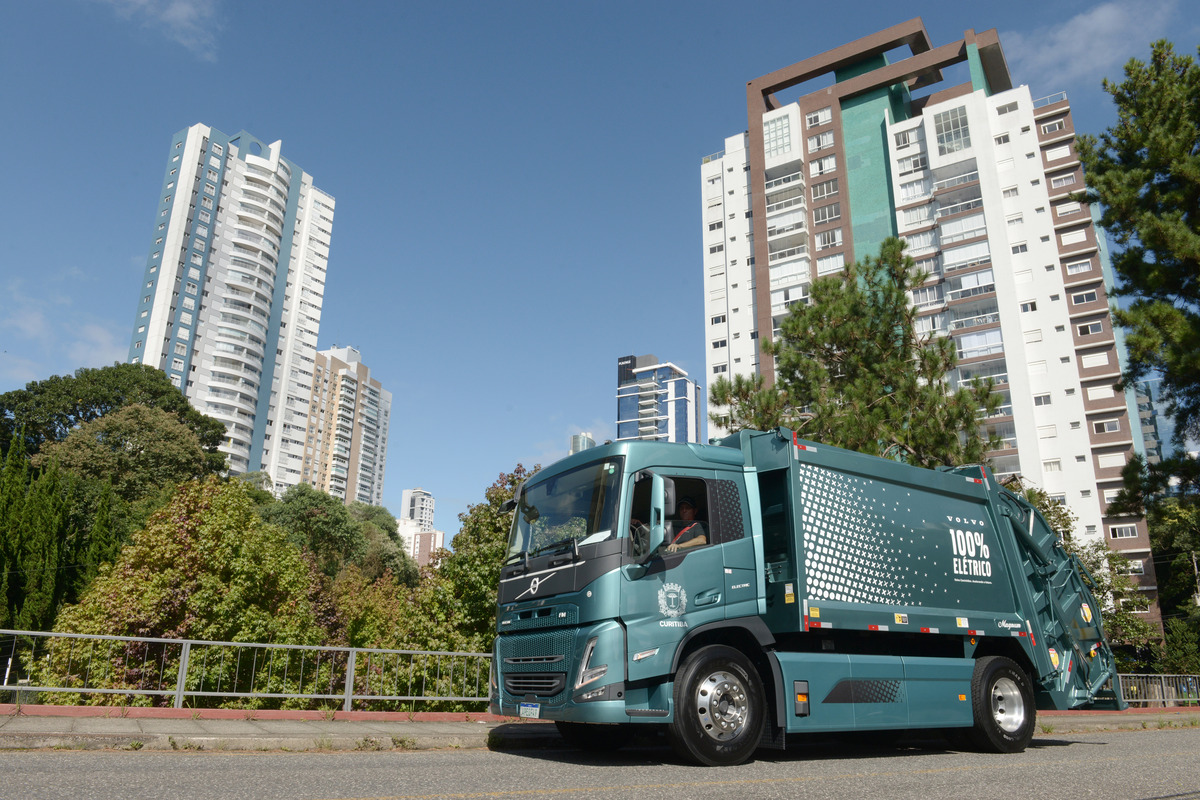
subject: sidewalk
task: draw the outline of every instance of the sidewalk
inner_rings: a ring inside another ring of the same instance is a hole
[[[444,713],[341,712],[205,710],[201,711],[149,708],[107,708],[0,704],[0,749],[68,749],[254,751],[387,750],[468,749],[474,748],[515,749],[555,748],[564,746],[553,724],[482,714]],[[1072,733],[1200,726],[1200,707],[1110,712],[1038,712],[1038,736],[1055,736]]]

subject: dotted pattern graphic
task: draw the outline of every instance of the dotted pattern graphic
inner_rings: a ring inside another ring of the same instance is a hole
[[[835,472],[802,463],[798,466],[805,572],[809,599],[897,605],[924,605],[945,598],[947,579],[944,565],[933,572],[935,565],[929,562],[930,542],[926,541],[936,525],[921,515],[926,509],[914,510],[911,492],[866,479]]]
[[[894,703],[902,701],[901,688],[901,681],[889,679],[860,680],[848,679],[837,683],[822,702],[827,703]]]
[[[713,504],[712,515],[712,523],[716,544],[743,539],[744,535],[741,494],[736,483],[728,480],[716,480],[709,483],[712,492],[711,499]]]

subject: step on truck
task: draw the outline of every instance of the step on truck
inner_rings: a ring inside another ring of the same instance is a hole
[[[1082,576],[1082,568],[1031,504],[1001,486],[985,466],[925,469],[809,442],[782,428],[767,432],[743,431],[711,445],[626,441],[589,449],[542,469],[520,486],[510,505],[515,517],[501,574],[489,706],[495,714],[554,720],[569,743],[590,748],[616,747],[629,739],[635,725],[662,725],[674,749],[687,760],[711,766],[745,762],[759,746],[784,748],[789,735],[873,731],[950,730],[986,752],[1020,752],[1034,734],[1037,709],[1122,708],[1111,651],[1101,629],[1100,611]]]

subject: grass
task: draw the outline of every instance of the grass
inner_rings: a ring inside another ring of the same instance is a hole
[[[1039,727],[1043,734],[1049,734],[1053,733],[1054,729],[1054,725],[1050,723],[1039,723]]]

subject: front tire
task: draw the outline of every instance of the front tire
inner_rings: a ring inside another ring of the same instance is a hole
[[[764,692],[758,673],[741,652],[723,645],[711,645],[697,651],[687,658],[677,676],[674,686],[674,722],[668,726],[668,737],[677,754],[689,762],[712,766],[731,766],[747,761],[757,748],[763,732],[765,716]]]
[[[967,736],[981,752],[1014,753],[1023,751],[1031,741],[1035,729],[1036,713],[1029,677],[1010,659],[997,656],[980,658],[976,663],[972,680],[972,699],[975,724]]]

